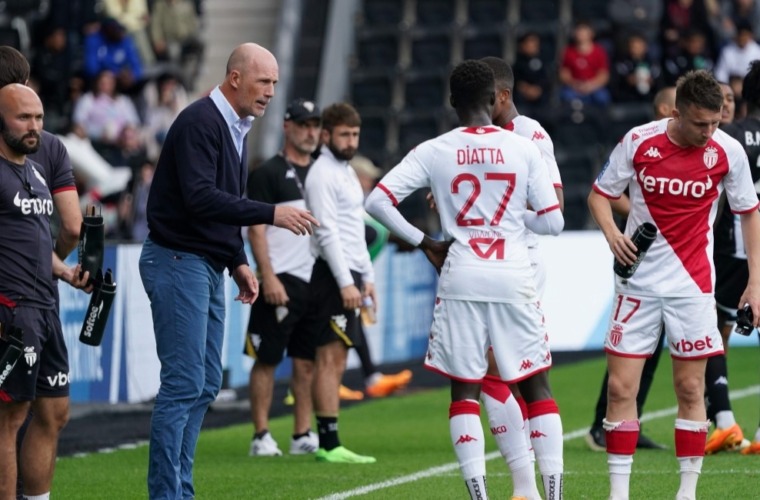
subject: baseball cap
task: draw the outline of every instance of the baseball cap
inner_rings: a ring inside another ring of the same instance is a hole
[[[298,122],[303,122],[310,119],[316,119],[321,120],[321,113],[319,107],[312,101],[301,99],[296,99],[288,105],[285,115],[285,120],[290,120]]]

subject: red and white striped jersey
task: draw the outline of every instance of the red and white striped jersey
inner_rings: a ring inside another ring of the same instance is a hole
[[[628,186],[631,206],[625,232],[629,237],[639,224],[651,221],[658,229],[658,235],[636,272],[626,283],[617,277],[617,290],[643,295],[669,297],[709,295],[713,293],[715,277],[713,262],[713,225],[721,193],[725,189],[729,206],[734,213],[747,213],[758,208],[758,199],[752,181],[747,157],[741,145],[721,130],[717,130],[709,142],[703,147],[681,147],[673,143],[666,134],[669,118],[643,125],[630,130],[615,148],[594,184],[593,189],[600,194],[609,198],[618,198]]]

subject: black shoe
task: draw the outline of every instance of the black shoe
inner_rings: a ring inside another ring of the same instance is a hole
[[[585,440],[590,449],[594,451],[606,451],[606,437],[605,430],[601,427],[592,427],[586,435]]]
[[[650,449],[663,450],[667,449],[667,446],[655,442],[642,433],[640,433],[638,439],[636,447],[638,449]]]

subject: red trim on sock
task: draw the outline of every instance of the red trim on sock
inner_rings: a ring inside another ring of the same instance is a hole
[[[703,457],[705,454],[705,448],[707,436],[707,432],[695,431],[675,428],[675,449],[677,458],[690,457]]]
[[[5,391],[4,390],[0,390],[0,401],[1,401],[5,403],[11,403],[13,402],[13,398]]]
[[[496,377],[485,376],[481,384],[481,389],[483,393],[504,404],[511,394],[507,383]]]
[[[449,418],[459,415],[466,414],[473,414],[480,417],[480,405],[476,402],[462,400],[464,401],[455,401],[450,404],[449,413]]]
[[[639,435],[639,428],[637,424],[635,431],[629,431],[616,429],[611,431],[606,431],[606,451],[611,454],[628,455],[634,455]]]
[[[544,399],[546,400],[536,401],[527,405],[527,409],[528,417],[532,419],[539,416],[549,414],[559,413],[559,410],[555,400],[553,399]]]
[[[528,408],[527,403],[524,398],[521,395],[520,397],[516,397],[516,400],[520,408],[522,414],[523,420],[528,420]]]

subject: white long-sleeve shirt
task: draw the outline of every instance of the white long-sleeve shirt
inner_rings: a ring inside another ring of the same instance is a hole
[[[364,223],[363,192],[357,176],[347,161],[338,160],[327,146],[322,146],[320,155],[311,168],[304,186],[307,207],[320,223],[320,227],[315,227],[312,239],[312,252],[316,257],[320,257],[327,261],[340,288],[354,284],[350,270],[360,273],[365,283],[374,283],[374,272],[366,244]]]

